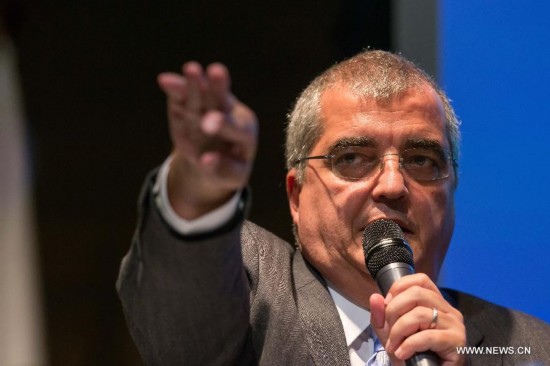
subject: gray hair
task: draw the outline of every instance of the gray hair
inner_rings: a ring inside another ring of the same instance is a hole
[[[343,86],[359,97],[371,99],[381,103],[386,103],[412,89],[420,91],[427,86],[432,88],[438,95],[443,103],[448,140],[454,161],[453,168],[457,178],[457,165],[460,139],[459,122],[447,96],[436,84],[431,77],[411,62],[398,55],[383,51],[377,51],[367,50],[330,68],[311,82],[298,98],[293,109],[289,114],[286,135],[285,153],[287,169],[292,169],[295,165],[296,161],[308,155],[323,133],[323,126],[320,113],[320,102],[322,94],[328,89],[338,86]],[[305,178],[305,164],[300,164],[297,168],[297,183],[302,184]]]

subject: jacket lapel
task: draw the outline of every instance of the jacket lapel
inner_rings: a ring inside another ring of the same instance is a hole
[[[484,336],[482,332],[476,326],[476,321],[471,319],[471,317],[465,317],[464,325],[465,325],[467,333],[467,346],[479,346],[483,340]],[[463,312],[464,303],[462,304],[463,300],[460,293],[456,291],[443,288],[439,288],[444,298],[454,307]]]
[[[300,252],[296,251],[293,261],[293,271],[295,282],[296,300],[299,316],[306,334],[306,340],[315,365],[333,365],[338,366],[349,365],[349,357],[342,325],[332,298],[322,278],[303,258]]]
[[[485,313],[471,304],[471,301],[468,296],[463,296],[463,294],[457,291],[446,289],[440,289],[443,295],[448,302],[463,313],[464,317],[464,323],[466,330],[467,339],[466,346],[471,347],[480,347],[485,338],[484,329],[478,325],[480,324],[485,324],[487,320],[480,320],[487,317]],[[504,364],[504,355],[480,355],[472,354],[468,356],[469,358],[469,364],[483,364],[500,365]]]

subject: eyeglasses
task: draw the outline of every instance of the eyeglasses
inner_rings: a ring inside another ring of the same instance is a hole
[[[305,157],[296,161],[293,165],[297,165],[307,160],[320,159],[326,160],[330,166],[333,173],[338,177],[345,180],[352,180],[369,179],[384,168],[385,161],[387,156],[397,156],[400,169],[413,179],[419,181],[433,181],[446,178],[450,175],[451,169],[458,165],[448,150],[437,148],[412,148],[404,150],[399,153],[378,154],[375,148],[371,147],[357,146],[347,146],[349,147],[340,148],[333,150],[330,155],[313,156]]]

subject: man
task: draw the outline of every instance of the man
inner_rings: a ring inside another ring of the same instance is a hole
[[[244,219],[248,193],[246,188],[256,148],[256,119],[252,111],[231,94],[227,69],[216,63],[204,70],[195,62],[184,64],[183,75],[168,73],[159,75],[159,84],[168,96],[168,112],[174,151],[166,163],[150,177],[144,189],[139,225],[133,246],[123,262],[118,286],[132,335],[147,365],[212,364],[312,365],[383,364],[388,356],[396,366],[419,352],[432,351],[443,365],[463,365],[467,361],[458,346],[530,347],[530,354],[471,356],[472,363],[511,364],[541,360],[550,362],[550,328],[540,321],[455,291],[439,290],[435,283],[454,229],[454,191],[457,185],[458,123],[447,98],[423,72],[399,56],[379,51],[367,51],[334,66],[313,81],[299,98],[288,122],[286,147],[287,191],[297,244],[297,250]],[[412,248],[417,274],[401,278],[383,298],[366,269],[361,239],[365,226],[381,217],[398,223]]]

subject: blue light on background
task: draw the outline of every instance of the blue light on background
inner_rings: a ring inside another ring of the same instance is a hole
[[[440,82],[450,97],[462,123],[463,142],[460,163],[460,181],[456,196],[457,218],[455,233],[440,281],[443,286],[459,289],[500,304],[530,313],[550,323],[550,239],[547,232],[550,227],[550,27],[548,23],[550,3],[541,1],[525,3],[509,0],[499,1],[442,1],[440,9]]]

